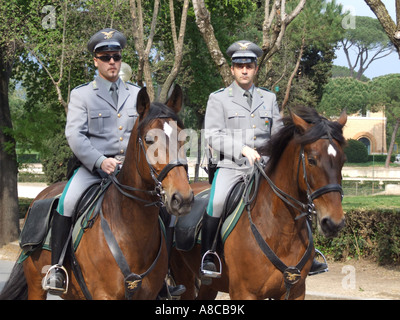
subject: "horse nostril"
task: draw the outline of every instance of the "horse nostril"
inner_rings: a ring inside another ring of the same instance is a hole
[[[331,237],[336,236],[339,231],[343,228],[345,223],[344,219],[342,219],[339,223],[335,223],[330,217],[324,217],[320,222],[321,228],[326,237]]]
[[[183,200],[183,198],[181,194],[179,193],[174,193],[171,198],[171,206],[174,208],[178,208],[180,207]]]

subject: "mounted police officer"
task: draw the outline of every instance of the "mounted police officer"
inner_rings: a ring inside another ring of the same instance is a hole
[[[255,87],[254,80],[258,71],[257,60],[263,53],[262,49],[250,41],[242,40],[234,43],[227,49],[227,55],[231,57],[232,61],[231,71],[234,78],[233,82],[229,87],[216,91],[209,96],[205,117],[205,135],[206,141],[212,150],[219,155],[219,160],[212,184],[208,206],[203,218],[202,238],[202,264],[200,269],[203,283],[210,284],[210,278],[219,276],[214,258],[216,255],[211,249],[218,229],[220,218],[223,213],[225,202],[232,189],[239,181],[244,179],[250,172],[255,161],[263,160],[268,161],[267,157],[260,155],[258,151],[282,125],[281,118],[275,94],[266,89]],[[324,266],[312,264],[319,268]]]
[[[60,199],[57,210],[53,217],[51,239],[52,255],[51,262],[54,267],[54,271],[49,273],[49,277],[44,279],[43,288],[57,294],[63,294],[65,285],[65,272],[59,260],[69,233],[76,203],[88,187],[101,181],[101,177],[97,172],[98,168],[110,175],[120,165],[125,154],[130,134],[137,117],[136,105],[137,95],[140,89],[138,86],[122,81],[119,76],[122,58],[121,53],[127,42],[125,36],[120,32],[114,29],[107,28],[99,31],[91,37],[87,45],[88,50],[93,54],[94,65],[97,67],[98,73],[94,80],[72,90],[68,110],[65,132],[69,144],[80,165],[74,172],[72,177],[68,182]]]

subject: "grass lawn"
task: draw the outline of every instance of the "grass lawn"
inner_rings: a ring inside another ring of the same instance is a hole
[[[383,210],[393,210],[400,211],[400,196],[388,195],[380,195],[378,196],[345,196],[343,200],[343,208],[345,211],[354,210],[374,210],[378,209]]]

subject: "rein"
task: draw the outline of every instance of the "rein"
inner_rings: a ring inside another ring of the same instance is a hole
[[[138,141],[145,156],[147,164],[148,164],[151,176],[155,183],[155,187],[154,190],[144,190],[121,184],[118,180],[114,172],[109,176],[112,182],[120,193],[128,198],[146,203],[145,207],[153,205],[160,207],[165,205],[165,192],[162,187],[162,182],[169,172],[177,166],[183,166],[188,172],[188,167],[187,163],[179,159],[169,162],[158,174],[150,163],[147,157],[141,137]],[[120,269],[124,276],[125,298],[127,299],[131,299],[133,295],[141,286],[143,278],[151,272],[155,266],[160,256],[163,243],[163,234],[160,230],[160,244],[157,255],[149,268],[143,274],[137,274],[132,272],[120,247],[111,230],[107,221],[104,217],[102,209],[100,204],[100,209],[101,225],[106,241],[111,252]],[[150,201],[133,195],[125,191],[142,192],[149,195],[158,197],[158,201]]]
[[[266,180],[273,191],[283,202],[301,213],[293,219],[297,220],[306,216],[310,221],[315,210],[313,200],[321,196],[326,193],[333,192],[340,192],[343,199],[343,191],[341,185],[337,184],[329,184],[312,192],[307,179],[305,162],[304,147],[302,146],[299,157],[298,171],[297,176],[299,175],[300,161],[302,164],[303,172],[303,176],[307,186],[307,203],[303,203],[286,193],[276,186],[265,172],[263,166],[259,161],[255,162],[255,169],[250,180],[254,179],[255,183],[253,196],[250,196],[250,183],[247,184],[244,196],[250,224],[252,232],[260,248],[266,257],[272,262],[275,267],[283,273],[286,291],[285,300],[289,298],[291,287],[299,281],[301,277],[301,270],[310,258],[313,248],[313,240],[311,227],[308,221],[306,223],[309,241],[305,252],[296,266],[287,266],[273,251],[262,236],[251,218],[251,205],[257,195],[261,176]]]

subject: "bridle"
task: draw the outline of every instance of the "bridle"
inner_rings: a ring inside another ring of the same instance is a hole
[[[154,205],[160,207],[165,205],[165,192],[162,186],[162,182],[171,170],[179,166],[183,166],[188,172],[188,166],[186,160],[181,159],[177,159],[170,162],[158,173],[151,164],[147,156],[145,148],[142,139],[139,137],[137,141],[141,148],[138,157],[140,157],[141,152],[143,152],[150,171],[150,174],[155,184],[154,190],[144,190],[121,184],[114,173],[109,176],[112,182],[119,192],[128,198],[147,203],[146,206]],[[161,254],[164,236],[162,231],[160,233],[160,245],[156,256],[149,268],[144,272],[140,274],[133,273],[120,247],[111,230],[107,221],[104,217],[101,204],[102,202],[102,197],[98,204],[101,220],[101,225],[106,241],[113,256],[124,276],[125,296],[127,299],[131,299],[134,293],[141,287],[142,281],[154,268]],[[159,198],[155,201],[150,201],[136,196],[126,191],[141,192]],[[86,298],[91,297],[87,290],[84,290]]]
[[[166,200],[165,196],[165,192],[162,186],[162,182],[171,170],[179,166],[183,166],[188,173],[188,165],[186,159],[176,159],[171,161],[158,173],[151,164],[148,158],[144,145],[143,140],[139,137],[137,141],[145,157],[147,164],[149,168],[150,174],[155,184],[154,190],[144,190],[121,184],[114,173],[110,175],[110,179],[120,193],[129,198],[140,201],[146,203],[146,206],[156,205],[157,206],[165,206]],[[157,201],[151,201],[138,197],[126,191],[141,192],[153,196],[157,197]],[[139,175],[141,171],[138,169]],[[138,156],[139,158],[141,153],[140,152]],[[137,160],[136,166],[138,162]]]
[[[301,202],[277,187],[264,171],[264,165],[257,161],[252,175],[249,181],[254,181],[254,189],[251,183],[247,184],[244,196],[250,224],[252,232],[261,250],[274,265],[278,269],[283,273],[286,290],[285,299],[288,299],[291,287],[299,281],[301,277],[301,271],[304,266],[311,256],[313,248],[313,242],[312,231],[310,226],[310,222],[315,211],[314,200],[323,195],[330,192],[339,192],[343,200],[343,190],[341,184],[328,184],[314,191],[312,191],[307,178],[304,148],[304,144],[300,149],[297,173],[297,177],[299,177],[300,165],[302,165],[303,173],[303,178],[307,187],[307,203]],[[298,220],[306,216],[309,221],[306,221],[309,242],[306,250],[302,257],[296,266],[286,266],[273,251],[264,239],[253,222],[251,216],[251,205],[257,195],[261,176],[266,179],[273,192],[286,204],[301,213],[293,219]],[[329,139],[332,144],[332,139],[327,136],[323,136],[319,139]],[[250,193],[254,194],[251,197]]]

